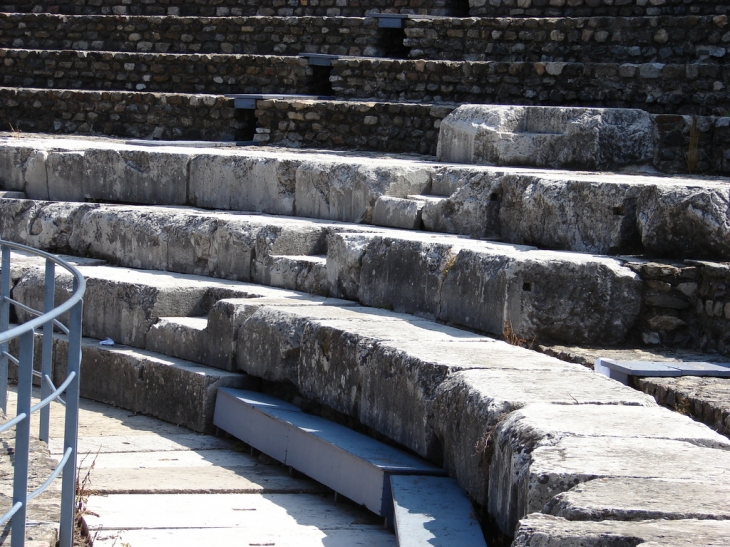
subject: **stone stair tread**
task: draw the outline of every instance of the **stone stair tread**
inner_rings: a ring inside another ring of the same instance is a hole
[[[415,476],[402,476],[392,475],[390,479],[393,496],[395,529],[399,547],[419,547],[425,545],[437,547],[450,547],[456,545],[467,547],[486,547],[483,534],[474,514],[472,506],[465,494],[454,479],[443,477]]]
[[[388,516],[391,512],[390,490],[388,480],[389,474],[419,474],[444,475],[445,471],[420,459],[372,439],[345,427],[315,416],[270,405],[267,399],[258,404],[255,392],[225,389],[219,391],[216,407],[215,422],[217,426],[270,456],[320,482],[382,516]]]
[[[190,329],[197,330],[202,330],[206,328],[208,323],[208,317],[160,317],[159,320],[168,323],[172,323],[183,326]]]

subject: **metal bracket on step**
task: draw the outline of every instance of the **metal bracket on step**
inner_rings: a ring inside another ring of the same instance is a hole
[[[594,365],[594,371],[627,385],[629,381],[629,376],[648,377],[668,377],[691,376],[720,377],[730,377],[730,363],[688,362],[631,361],[619,361],[607,358],[598,358]]]
[[[256,102],[259,100],[332,100],[335,98],[331,96],[303,95],[292,94],[229,94],[224,97],[234,99],[234,108],[239,109],[256,109]]]

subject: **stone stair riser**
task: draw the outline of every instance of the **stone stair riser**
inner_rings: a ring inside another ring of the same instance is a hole
[[[360,16],[379,12],[412,14],[449,15],[536,17],[637,16],[723,14],[729,13],[726,6],[707,0],[672,0],[665,2],[646,2],[642,0],[633,0],[616,3],[611,0],[582,0],[543,2],[539,0],[497,0],[488,3],[481,0],[457,3],[440,0],[411,0],[403,5],[393,6],[392,2],[369,0],[365,2],[350,0],[345,3],[327,0],[314,4],[305,1],[281,3],[246,0],[226,0],[211,6],[202,0],[190,0],[173,3],[168,0],[160,0],[150,3],[120,4],[118,0],[89,1],[51,0],[35,0],[29,3],[2,6],[4,12],[42,12],[67,14],[168,15],[203,16],[309,16]]]
[[[105,148],[92,146],[75,147],[66,140],[61,147],[15,139],[0,147],[0,177],[6,190],[24,192],[31,198],[75,201],[100,200],[227,209],[355,222],[371,222],[378,198],[385,196],[401,198],[429,192],[447,197],[426,202],[421,211],[426,230],[482,237],[499,237],[508,242],[589,253],[616,254],[644,253],[654,257],[730,259],[727,216],[728,189],[720,182],[708,182],[701,188],[694,187],[689,179],[677,180],[632,176],[578,175],[492,167],[450,166],[404,161],[374,161],[366,159],[317,159],[295,155],[201,151],[158,151],[136,147]],[[89,206],[38,204],[2,201],[8,222],[2,226],[8,236],[24,228],[30,236],[40,227],[33,227],[34,215],[49,219],[62,213],[70,219],[77,214],[90,215],[87,220],[99,230],[113,229],[113,223],[130,223],[131,209],[89,211]],[[218,272],[212,275],[227,277],[237,269],[237,279],[250,280],[244,260],[225,265],[219,258],[217,270],[206,270],[194,255],[195,273]],[[324,255],[324,241],[304,247],[277,247],[268,254]],[[195,220],[202,235],[214,228],[215,215],[205,217],[196,212]],[[187,236],[171,239],[184,258],[192,240]],[[144,216],[138,220],[152,236],[157,241],[152,217]],[[89,235],[83,237],[92,253],[105,253]],[[299,231],[312,224],[293,220],[287,225]],[[56,241],[53,246],[61,251],[69,243]],[[58,238],[54,234],[38,234],[38,245],[45,237]],[[136,265],[149,264],[141,254]],[[223,227],[236,219],[224,216]],[[95,218],[103,219],[108,228],[99,226]],[[156,181],[155,185],[146,184],[149,177]],[[693,212],[701,208],[700,218]]]
[[[694,63],[700,61],[707,63],[722,63],[728,52],[727,43],[722,41],[728,30],[726,18],[716,16],[660,17],[614,17],[525,19],[521,18],[446,18],[427,20],[410,20],[405,23],[406,47],[410,48],[409,57],[414,59],[518,61],[538,61],[590,62],[598,59],[606,63]]]
[[[0,48],[99,50],[124,52],[256,54],[261,55],[297,55],[304,52],[349,55],[379,56],[385,53],[386,35],[374,18],[307,17],[303,18],[249,17],[228,17],[208,18],[167,16],[159,17],[109,16],[61,16],[46,14],[0,14]]]
[[[641,303],[641,278],[616,260],[534,250],[530,248],[465,241],[444,236],[439,239],[396,233],[339,233],[335,229],[327,235],[327,258],[314,283],[323,294],[408,313],[419,313],[461,326],[501,335],[509,325],[517,335],[527,339],[553,339],[568,343],[616,344],[622,342],[638,316]],[[111,259],[119,265],[222,276],[273,284],[278,277],[264,274],[270,263],[266,256],[277,244],[268,240],[268,247],[253,244],[260,235],[265,241],[268,231],[256,235],[245,223],[219,234],[218,226],[205,220],[188,225],[186,215],[173,215],[168,229],[162,216],[154,219],[144,239],[139,237],[139,225],[134,231],[125,227],[140,219],[134,212],[117,225],[113,208],[110,222],[95,210],[76,218],[77,226],[71,226],[67,240],[73,252]],[[144,337],[155,318],[170,315],[192,316],[207,313],[202,289],[174,292],[159,301],[157,288],[134,297],[139,303],[130,302],[129,311],[121,315],[138,327],[133,338],[121,341],[143,346]],[[310,237],[297,238],[296,229],[283,238],[280,248],[286,249],[287,238],[302,249],[319,248],[323,233],[310,227]],[[214,249],[239,258],[243,267],[218,270],[218,255],[210,252]],[[124,287],[101,280],[99,298],[112,302]],[[96,318],[88,328],[111,329],[106,318]],[[176,250],[177,238],[194,242]],[[249,241],[248,253],[242,253],[238,241]],[[87,300],[93,297],[96,284],[90,280]],[[27,227],[15,236],[24,241],[30,231]],[[130,327],[123,325],[113,329],[115,337]],[[161,311],[171,306],[179,307],[177,314]],[[33,277],[26,282],[32,287],[40,280]],[[245,262],[255,256],[261,266]],[[50,243],[56,238],[50,232],[44,239]],[[96,332],[87,330],[87,336],[100,337]],[[217,243],[223,235],[230,243]],[[168,233],[177,236],[170,242]]]
[[[304,58],[217,54],[213,55],[132,53],[62,50],[37,50],[7,49],[0,51],[0,86],[12,87],[95,90],[222,94],[245,93],[277,93],[282,94],[315,93],[315,80],[312,68]]]
[[[647,2],[643,0],[631,0],[619,2],[612,0],[572,0],[567,2],[560,0],[545,2],[541,0],[495,0],[488,2],[480,0],[470,0],[470,16],[481,16],[564,17],[609,16],[623,16],[696,15],[706,14],[711,15],[720,14],[726,14],[730,11],[727,6],[708,0],[671,0],[660,2]]]
[[[24,88],[0,88],[0,117],[15,129],[25,132],[88,134],[93,133],[146,139],[227,140],[246,140],[246,136],[253,132],[255,122],[233,108],[233,100],[217,95],[170,94],[162,95],[152,93],[56,90],[43,90]]]
[[[82,351],[80,396],[164,420],[200,432],[212,433],[215,429],[213,425],[213,417],[218,387],[246,388],[252,385],[253,380],[243,374],[218,370],[180,359],[135,348],[101,346],[98,339],[84,338],[82,342]],[[68,354],[68,338],[64,335],[55,333],[53,345],[53,383],[58,386],[66,379],[66,366]],[[36,334],[34,348],[34,369],[40,370],[42,350],[42,335]],[[17,341],[11,344],[10,353],[17,356],[18,346]],[[14,379],[15,367],[10,367],[11,379]]]
[[[332,63],[332,89],[336,96],[356,100],[456,102],[556,106],[562,105],[625,108],[639,108],[655,114],[672,114],[725,115],[730,72],[725,65],[641,63],[629,58],[622,64],[603,60],[602,56],[596,56],[602,63],[562,62],[517,62],[483,61],[453,62],[414,60],[337,60]]]
[[[283,3],[274,1],[264,2],[257,0],[225,0],[211,4],[204,0],[188,0],[182,1],[158,0],[148,3],[120,3],[120,0],[85,1],[71,0],[35,0],[27,4],[18,4],[0,7],[5,12],[23,12],[58,13],[70,15],[92,15],[96,14],[113,15],[173,15],[206,17],[247,16],[336,16],[362,17],[371,13],[386,12],[427,14],[444,16],[452,14],[454,10],[453,3],[448,0],[411,0],[402,6],[394,7],[392,2],[384,0],[349,0],[345,2],[333,0],[325,0],[314,3],[304,0]]]

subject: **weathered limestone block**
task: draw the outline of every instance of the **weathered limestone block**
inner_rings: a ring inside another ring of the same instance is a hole
[[[421,368],[399,360],[404,354],[393,350],[404,345],[439,343],[458,346],[468,342],[475,344],[486,339],[477,335],[412,317],[382,310],[356,308],[337,320],[312,319],[305,328],[300,357],[298,381],[302,393],[352,417],[423,455],[440,458],[440,451],[433,435],[432,413],[429,408],[432,391],[442,379],[449,367],[439,365],[437,372],[425,365]]]
[[[692,519],[671,521],[661,519],[652,521],[627,522],[615,521],[569,521],[559,517],[537,514],[532,514],[521,521],[515,535],[512,547],[603,547],[609,544],[613,547],[631,547],[639,545],[646,547],[705,547],[727,545],[730,540],[730,523],[726,520],[696,520]]]
[[[341,157],[337,163],[325,160],[301,162],[296,172],[296,210],[298,216],[355,222],[372,222],[376,200],[381,196],[405,197],[410,194],[419,194],[426,191],[430,186],[430,171],[421,167],[405,166],[396,162],[347,162]]]
[[[207,278],[155,271],[143,271],[103,266],[83,266],[79,269],[87,281],[83,322],[84,335],[100,339],[111,337],[115,342],[144,348],[148,331],[159,317],[192,317],[206,314],[215,301],[226,298],[240,298],[270,295],[275,289],[227,281],[215,281]],[[14,298],[36,309],[42,309],[44,277],[42,269],[35,267],[27,270],[13,288]],[[65,301],[71,293],[71,276],[64,271],[56,273],[56,306]],[[19,313],[19,320],[27,320],[26,313]]]
[[[533,404],[515,412],[499,424],[494,435],[494,452],[489,471],[489,510],[503,531],[510,534],[518,520],[529,512],[541,510],[543,505],[560,489],[567,490],[574,484],[573,479],[561,476],[552,482],[532,474],[532,467],[536,462],[535,453],[545,447],[555,446],[564,439],[579,438],[589,446],[620,442],[616,439],[670,439],[683,441],[696,446],[722,449],[730,457],[730,443],[726,438],[687,418],[660,407],[651,408],[585,405],[580,406]],[[628,458],[623,465],[629,469],[636,464]],[[592,469],[586,460],[586,474]]]
[[[510,242],[537,245],[546,248],[605,254],[629,253],[642,251],[640,235],[636,221],[636,200],[642,188],[629,181],[601,180],[599,175],[581,178],[581,174],[563,173],[551,175],[547,173],[532,174],[506,173],[500,178],[501,192],[500,224],[502,237]]]
[[[560,369],[564,363],[541,356],[530,370],[466,370],[452,374],[438,389],[436,400],[437,433],[444,446],[445,466],[458,480],[460,484],[477,502],[486,505],[488,501],[489,471],[491,455],[494,450],[494,428],[509,414],[527,405],[540,402],[564,405],[585,405],[589,404],[657,406],[653,399],[584,369]],[[531,351],[510,346],[501,350],[498,360],[510,362],[525,357],[533,359]]]
[[[278,158],[273,155],[243,155],[232,153],[219,152],[198,155],[190,160],[189,189],[189,204],[200,207],[233,210],[266,212],[272,214],[295,215],[295,173],[300,162],[289,158]]]
[[[36,194],[39,199],[47,198],[48,191],[46,167],[45,162],[48,154],[42,150],[37,150],[35,146],[16,142],[10,139],[0,139],[6,146],[0,146],[0,181],[4,190],[26,191],[29,196]]]
[[[143,350],[126,347],[100,347],[97,340],[83,340],[82,352],[81,396],[159,418],[172,423],[182,425],[198,432],[212,432],[215,398],[219,387],[244,387],[245,375],[218,370]],[[61,364],[53,373],[64,376],[67,351],[67,340],[60,336],[54,342],[55,361]]]
[[[459,325],[501,335],[508,324],[516,335],[527,340],[538,339],[570,340],[574,343],[615,344],[621,341],[639,313],[641,282],[637,275],[617,261],[605,258],[536,250],[526,247],[486,243],[454,238],[442,238],[416,233],[399,233],[397,238],[387,234],[362,235],[338,234],[330,236],[327,261],[330,288],[336,295],[359,299],[362,304],[433,317]]]
[[[66,202],[54,203],[27,200],[1,199],[0,204],[0,235],[3,239],[58,253],[70,253],[76,250],[73,241],[74,237],[83,224],[83,220],[88,212],[99,207],[98,205]]]
[[[448,178],[440,175],[439,179],[443,194],[449,196],[442,200],[426,202],[422,214],[425,230],[467,235],[480,238],[491,237],[499,237],[501,233],[500,211],[503,191],[502,173],[475,168],[471,171],[462,169],[456,172],[462,174],[456,185],[443,180]]]
[[[258,283],[320,295],[329,294],[326,268],[326,258],[317,256],[295,255],[291,256],[281,255],[268,255],[255,262],[255,269],[254,278]]]
[[[730,257],[730,189],[725,182],[717,186],[703,183],[700,187],[688,184],[686,187],[657,185],[644,189],[637,204],[637,222],[643,244],[649,256],[664,256],[680,258],[697,258]]]
[[[117,150],[98,147],[87,147],[81,150],[49,150],[45,163],[47,174],[47,195],[38,195],[30,189],[25,191],[30,198],[75,201],[83,201],[89,199],[151,204],[182,205],[187,202],[187,166],[189,159],[188,154],[141,150],[120,146]]]
[[[440,386],[450,375],[460,371],[472,369],[519,370],[529,371],[537,369],[564,370],[579,370],[578,366],[548,358],[540,354],[523,352],[503,342],[488,338],[469,337],[434,340],[431,335],[415,341],[379,341],[367,355],[361,368],[361,395],[359,411],[360,421],[423,456],[436,461],[442,461],[444,453],[443,440],[437,432],[437,396]]]
[[[407,239],[411,234],[404,234],[404,238],[386,237],[374,237],[366,248],[362,258],[358,299],[362,304],[390,309],[400,312],[425,314],[434,317],[438,315],[441,286],[449,262],[453,260],[452,243],[432,242],[420,239]]]
[[[203,359],[203,348],[205,344],[205,330],[208,320],[204,317],[173,317],[169,318],[161,317],[150,327],[145,340],[147,350],[166,355],[171,357],[184,359],[196,363],[207,364]],[[215,368],[225,369],[225,366],[219,366]]]
[[[568,491],[557,495],[546,505],[545,513],[571,520],[590,521],[613,520],[627,521],[667,519],[672,520],[699,519],[730,520],[730,488],[725,482],[702,482],[694,480],[648,479],[632,477],[613,479],[596,479],[580,484]]]
[[[640,312],[642,282],[639,277],[616,260],[577,254],[540,251],[531,251],[509,265],[508,273],[507,302],[505,308],[505,319],[518,336],[528,339],[572,340],[576,344],[614,345],[621,342]]]
[[[330,233],[327,239],[327,253],[326,270],[330,294],[331,296],[353,300],[357,300],[360,287],[360,282],[363,258],[367,248],[376,236],[372,234],[354,233]]]
[[[446,265],[443,282],[439,296],[438,319],[496,334],[502,334],[505,329],[505,321],[509,321],[509,317],[505,315],[511,266],[514,260],[510,248],[505,246],[507,253],[491,252],[487,249],[457,249]],[[556,316],[555,321],[561,321]]]
[[[629,109],[614,109],[477,105],[462,105],[443,120],[440,129],[437,155],[440,161],[464,163],[584,169],[614,169],[629,165],[648,163],[653,159],[653,128],[650,115],[645,111]]]
[[[539,447],[532,451],[528,469],[522,476],[522,491],[526,493],[524,504],[520,504],[521,511],[508,523],[514,526],[519,518],[534,511],[542,511],[546,504],[555,496],[570,489],[577,484],[598,478],[610,477],[625,478],[647,478],[693,480],[703,482],[723,482],[730,467],[730,452],[697,446],[684,441],[664,439],[615,437],[608,443],[605,438],[583,437],[565,437],[552,446]]]
[[[374,207],[372,223],[379,226],[415,230],[420,229],[422,225],[422,211],[426,202],[412,199],[397,198],[386,196],[382,196],[377,199]]]

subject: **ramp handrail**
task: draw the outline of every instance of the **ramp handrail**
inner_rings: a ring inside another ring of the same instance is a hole
[[[13,497],[11,510],[0,516],[0,526],[11,520],[11,547],[24,547],[28,502],[44,491],[58,475],[62,473],[61,510],[59,528],[59,547],[72,547],[74,534],[79,394],[83,298],[86,286],[84,278],[76,268],[67,262],[48,253],[20,244],[0,240],[1,255],[0,272],[0,410],[7,411],[8,361],[18,365],[17,406],[16,416],[0,426],[1,433],[15,426]],[[28,475],[30,436],[30,417],[33,412],[40,411],[39,439],[49,442],[50,418],[50,403],[56,399],[65,405],[64,451],[61,461],[45,482],[32,493],[28,494]],[[42,312],[11,298],[11,251],[17,251],[45,259],[44,303]],[[66,377],[58,388],[53,384],[53,339],[54,325],[68,335],[68,347]],[[64,303],[54,308],[56,264],[73,275],[73,287],[71,295]],[[11,329],[9,323],[11,305],[35,317]],[[33,369],[36,328],[42,333],[41,371],[37,372]],[[41,401],[32,407],[31,400],[34,375],[41,377]],[[10,353],[10,341],[20,339],[17,358]],[[63,326],[60,317],[69,312],[68,326]],[[64,402],[60,397],[64,390],[66,395]]]

